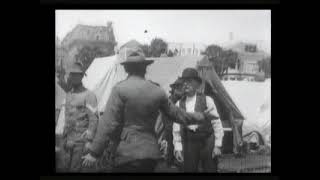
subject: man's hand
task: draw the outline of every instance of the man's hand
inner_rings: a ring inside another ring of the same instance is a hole
[[[219,147],[214,147],[214,148],[212,152],[212,158],[213,158],[217,157],[221,155],[221,148]]]
[[[178,162],[182,163],[183,162],[183,158],[182,151],[176,151],[175,149],[174,154],[174,155],[178,161]]]
[[[90,149],[91,143],[90,142],[86,142],[85,145],[85,149],[88,150]]]
[[[55,151],[56,153],[61,151],[61,148],[56,146],[55,147]]]
[[[88,130],[86,130],[81,136],[82,139],[88,139],[92,137],[92,132]]]
[[[209,108],[211,109],[208,109],[204,111],[204,115],[206,118],[207,119],[212,120],[219,119],[219,117],[217,117],[214,115],[210,113],[213,109],[214,108]]]
[[[205,120],[205,118],[204,113],[196,112],[192,113],[189,113],[192,117],[194,121],[198,122],[198,123]]]
[[[83,161],[83,166],[87,167],[91,167],[92,165],[96,163],[97,159],[94,157],[89,153],[88,154],[82,157]]]
[[[167,150],[168,144],[166,140],[162,140],[164,141],[161,141],[160,148],[160,152],[164,152],[162,153],[166,155],[167,154]]]

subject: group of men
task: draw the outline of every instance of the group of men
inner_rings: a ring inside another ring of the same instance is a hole
[[[96,172],[98,164],[106,149],[112,149],[112,167],[111,172],[155,172],[160,162],[165,158],[166,164],[170,167],[178,162],[179,170],[183,172],[199,172],[200,165],[203,172],[217,172],[217,158],[221,153],[223,130],[217,109],[212,98],[198,91],[202,81],[196,69],[192,68],[187,68],[183,71],[182,75],[172,86],[171,96],[167,97],[165,91],[156,83],[145,79],[146,69],[154,60],[147,60],[140,52],[132,52],[122,64],[129,77],[114,86],[108,100],[102,118],[97,111],[97,100],[94,94],[83,87],[81,80],[84,75],[79,64],[75,64],[75,68],[71,71],[67,83],[69,85],[64,112],[60,111],[60,115],[65,115],[65,123],[61,122],[63,118],[58,118],[56,127],[57,141],[57,171],[80,172]],[[161,140],[158,144],[159,134],[154,130],[160,113],[164,129]]]

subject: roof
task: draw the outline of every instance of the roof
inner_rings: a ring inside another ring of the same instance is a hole
[[[132,40],[131,40],[126,43],[119,48],[121,49],[125,47],[128,48],[135,48],[140,46],[143,45],[134,39]]]
[[[107,26],[95,26],[78,24],[69,32],[67,34],[63,39],[61,43],[62,46],[70,46],[68,45],[74,41],[74,40],[79,39],[87,39],[91,37],[91,39],[93,39],[91,35],[94,34],[98,33],[97,32],[101,34],[101,32],[108,37],[113,36],[109,33],[104,33],[109,31]],[[88,32],[89,34],[90,35],[86,35],[85,38],[84,38],[82,34],[85,32]],[[79,35],[80,37],[80,38],[78,37]]]

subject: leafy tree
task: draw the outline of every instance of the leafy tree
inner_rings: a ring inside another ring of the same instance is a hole
[[[161,54],[167,52],[167,50],[168,44],[163,40],[159,38],[156,38],[151,41],[150,49],[151,51],[151,56],[154,57],[160,57]]]
[[[114,44],[110,42],[92,42],[87,44],[86,44],[81,47],[79,52],[77,53],[75,57],[76,61],[80,61],[83,65],[84,70],[86,70],[90,65],[94,59],[98,57],[102,57],[109,56],[114,54]]]
[[[259,70],[261,73],[261,71],[265,73],[266,78],[271,77],[271,57],[266,57],[268,58],[265,58],[260,61],[258,61]]]
[[[141,45],[140,47],[142,50],[146,58],[147,57],[151,57],[151,50],[149,45],[147,44],[143,44],[145,45]]]
[[[208,55],[209,60],[213,62],[213,65],[215,70],[219,76],[220,78],[225,74],[229,71],[228,70],[229,67],[234,68],[238,60],[238,54],[235,52],[231,50],[223,50],[220,46],[216,45],[213,44],[213,45],[208,46],[205,51],[200,54]]]

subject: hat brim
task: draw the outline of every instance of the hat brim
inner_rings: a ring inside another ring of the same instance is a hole
[[[126,61],[119,64],[123,65],[134,64],[149,65],[153,63],[155,61],[153,60],[146,60],[142,61],[135,61],[137,62],[133,61],[129,62],[131,61]]]
[[[199,77],[180,77],[184,80],[189,79],[194,79],[198,81],[198,82],[202,82],[202,79]]]
[[[84,74],[84,72],[79,70],[70,70],[69,73],[79,73]]]

